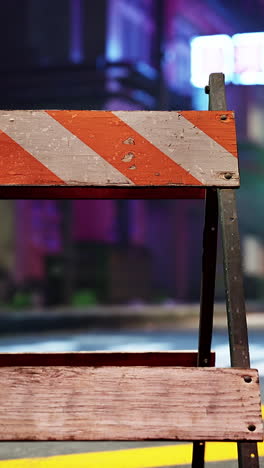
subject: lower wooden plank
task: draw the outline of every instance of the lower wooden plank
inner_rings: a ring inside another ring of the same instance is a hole
[[[141,188],[135,187],[126,188],[118,187],[103,188],[97,187],[83,187],[59,186],[8,186],[0,186],[0,198],[3,199],[205,199],[205,188],[175,186],[167,187],[145,187]]]
[[[163,367],[53,367],[1,367],[0,372],[1,385],[0,392],[0,440],[145,440],[150,439],[183,440],[262,440],[263,433],[260,406],[258,371],[249,369],[234,369]]]
[[[156,352],[78,352],[56,353],[0,353],[0,367],[7,366],[74,366],[78,367],[83,366],[95,367],[102,366],[150,366],[154,367],[173,366],[195,367],[197,363],[197,359],[198,353],[191,351],[178,351]],[[215,366],[215,353],[211,353],[210,366]]]

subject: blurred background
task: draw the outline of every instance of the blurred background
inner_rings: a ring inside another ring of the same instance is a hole
[[[252,367],[259,368],[262,385],[264,376],[264,130],[264,0],[10,0],[1,2],[0,29],[0,109],[15,109],[206,110],[209,102],[204,90],[210,72],[225,72],[228,108],[235,111],[240,155],[241,187],[237,192],[246,294],[249,315]],[[204,202],[198,200],[0,200],[0,351],[156,350],[197,348],[197,328],[199,305]],[[229,365],[229,351],[226,327],[221,246],[219,242],[216,290],[216,329],[213,343],[218,367]],[[73,450],[70,445],[56,449],[41,445],[16,444],[16,449],[1,443],[0,458],[21,457],[62,453]],[[84,451],[81,444],[75,451]]]
[[[64,109],[153,110],[208,109],[208,99],[203,90],[210,72],[224,72],[226,76],[228,108],[236,112],[242,186],[238,193],[238,201],[247,301],[260,311],[264,300],[264,87],[264,51],[263,0],[188,0],[58,0],[9,0],[1,5],[0,28],[0,109]],[[199,301],[203,218],[204,207],[202,201],[180,200],[1,200],[0,205],[0,310],[6,315],[18,310],[25,311],[45,309],[47,315],[52,308],[62,306],[75,308],[117,304],[134,305],[142,304],[165,305],[195,304]],[[224,302],[223,274],[220,249],[217,271],[216,300]]]

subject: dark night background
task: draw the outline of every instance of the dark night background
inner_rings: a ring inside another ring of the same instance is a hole
[[[197,36],[261,32],[263,28],[264,1],[148,0],[11,0],[1,2],[0,31],[0,109],[67,109],[152,110],[207,109],[207,95],[191,83],[191,40]],[[77,200],[73,201],[31,200],[2,200],[0,204],[1,219],[0,236],[0,300],[3,306],[10,305],[14,308],[64,304],[85,305],[89,304],[195,302],[199,301],[203,210],[202,201],[136,200]],[[239,144],[242,187],[238,193],[238,202],[244,261],[247,300],[260,301],[264,300],[264,221],[263,217],[264,145],[264,92],[261,84],[247,86],[229,83],[227,87],[228,108],[236,111]],[[264,74],[264,60],[262,56],[254,58],[247,49],[235,58],[250,69]],[[219,258],[216,294],[218,300],[224,299],[223,274]],[[210,69],[210,58],[206,63],[206,69],[199,70],[206,86],[209,72],[226,70]],[[222,66],[215,62],[212,66]]]

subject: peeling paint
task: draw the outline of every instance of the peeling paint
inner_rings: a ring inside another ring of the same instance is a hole
[[[130,152],[126,154],[122,159],[123,162],[131,162],[135,157],[134,153]]]
[[[123,141],[123,144],[135,145],[135,141],[133,137],[131,137],[127,138],[127,139]]]

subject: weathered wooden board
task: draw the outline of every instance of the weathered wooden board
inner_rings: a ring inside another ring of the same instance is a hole
[[[262,427],[258,375],[256,370],[233,369],[162,367],[1,367],[0,372],[1,385],[0,394],[0,440],[135,440],[158,439],[187,440],[262,440]],[[245,376],[250,377],[251,382],[245,381]]]
[[[116,352],[106,351],[88,352],[47,353],[0,353],[0,367],[11,366],[77,366],[75,367],[84,366],[94,367],[105,366],[150,366],[154,367],[171,366],[178,366],[193,367],[197,365],[197,361],[198,353],[193,351],[139,352]],[[215,362],[215,353],[211,352],[210,366],[214,366]]]
[[[198,111],[162,112],[150,111],[121,112],[99,111],[46,111],[0,111],[0,186],[53,186],[122,188],[149,187],[205,187],[209,186],[226,187],[235,187],[239,185],[239,179],[234,114],[230,112]]]

